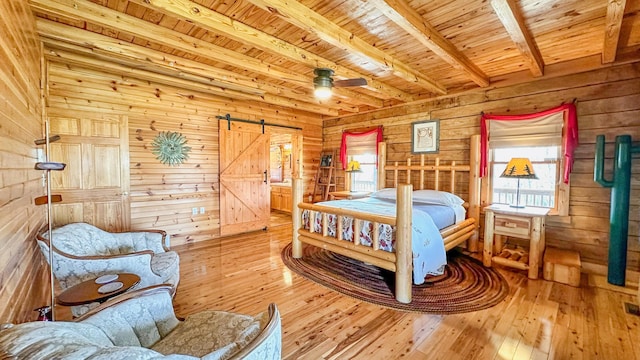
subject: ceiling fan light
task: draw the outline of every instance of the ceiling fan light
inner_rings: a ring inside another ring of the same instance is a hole
[[[332,91],[330,87],[320,86],[316,86],[314,92],[314,96],[319,99],[324,100],[329,99],[332,95]]]
[[[317,75],[313,80],[314,88],[314,96],[321,100],[329,99],[332,95],[333,80],[331,76],[333,75],[333,70],[329,69],[321,68],[314,69],[314,74]]]

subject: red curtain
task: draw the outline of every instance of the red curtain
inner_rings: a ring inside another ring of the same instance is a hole
[[[519,115],[496,115],[482,114],[481,121],[481,142],[480,177],[487,175],[488,144],[487,121],[493,120],[508,121],[529,120],[538,117],[545,116],[559,112],[564,112],[563,143],[565,162],[563,177],[564,183],[568,183],[570,174],[572,170],[573,160],[573,154],[575,149],[578,145],[578,131],[577,116],[575,104],[564,104],[557,107],[536,113]]]
[[[348,137],[364,137],[376,134],[376,145],[375,143],[376,154],[377,156],[378,148],[378,143],[382,141],[383,137],[382,130],[383,130],[382,126],[377,127],[377,128],[363,132],[352,132],[344,131],[342,134],[342,138],[340,152],[340,160],[342,165],[342,169],[345,170],[347,163],[347,143]]]

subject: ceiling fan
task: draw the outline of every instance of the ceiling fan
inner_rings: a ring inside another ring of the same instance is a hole
[[[363,78],[356,78],[341,80],[333,80],[334,70],[327,68],[314,68],[314,75],[316,75],[313,80],[315,97],[322,100],[331,97],[332,93],[332,87],[355,87],[367,85],[367,81]]]

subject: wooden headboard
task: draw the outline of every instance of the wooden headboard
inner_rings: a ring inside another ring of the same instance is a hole
[[[386,164],[386,142],[379,143],[378,156],[378,188],[385,188],[389,174],[394,188],[399,184],[399,176],[401,172],[406,172],[406,183],[411,183],[414,189],[429,189],[447,191],[456,194],[466,200],[467,214],[479,223],[480,207],[480,179],[479,175],[480,157],[480,135],[471,135],[470,144],[469,165],[459,165],[454,161],[447,165],[441,163],[440,158],[436,157],[433,164],[427,164],[425,154],[420,155],[419,163],[413,163],[410,156],[403,165],[396,161],[392,164]],[[468,194],[463,194],[458,188],[456,192],[456,172],[465,172],[469,174],[468,180]],[[448,173],[448,184],[442,184],[444,176],[440,177],[441,173]],[[428,184],[426,179],[431,177],[433,173],[433,180]],[[411,176],[418,172],[418,177]]]

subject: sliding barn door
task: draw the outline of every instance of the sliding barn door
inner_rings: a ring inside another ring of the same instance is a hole
[[[219,126],[220,132],[219,140],[220,146],[220,235],[227,235],[261,229],[267,227],[270,215],[269,170],[269,153],[270,137],[268,128],[257,124],[220,120]]]
[[[130,229],[130,205],[129,192],[130,182],[128,142],[128,118],[124,116],[100,115],[81,117],[74,117],[70,113],[68,117],[50,116],[51,134],[59,134],[62,139],[51,144],[51,161],[67,163],[65,170],[52,172],[52,193],[62,195],[62,202],[54,204],[52,212],[54,227],[74,222],[86,222],[108,231],[125,231]]]

